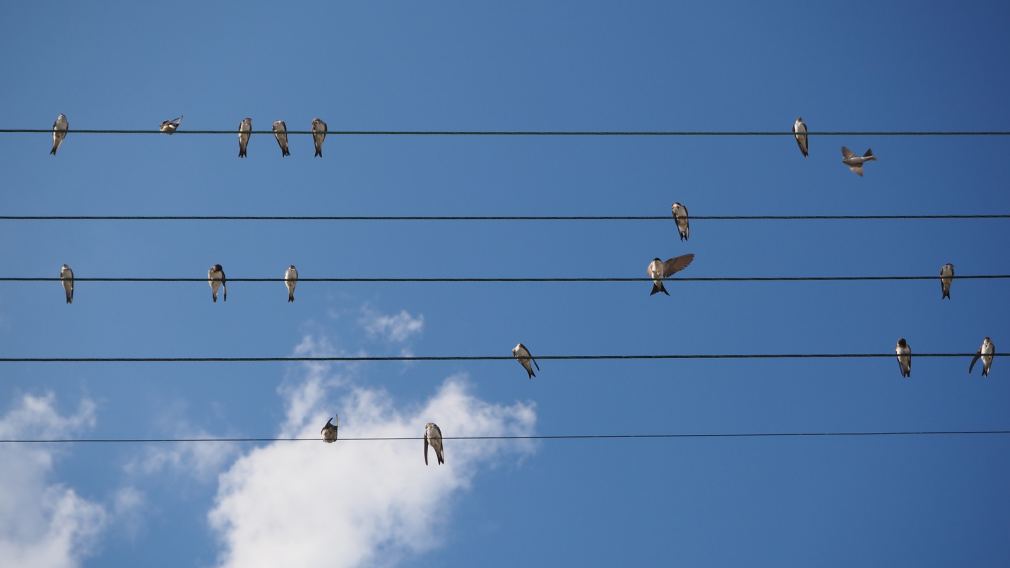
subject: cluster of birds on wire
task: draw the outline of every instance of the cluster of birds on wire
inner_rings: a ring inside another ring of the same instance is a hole
[[[656,257],[647,265],[647,274],[653,284],[650,296],[661,292],[669,296],[663,281],[688,267],[694,259],[694,254],[685,254],[665,260]],[[435,423],[426,423],[424,434],[424,458],[427,466],[429,444],[433,449],[439,464],[444,463],[444,451],[441,431]],[[864,164],[877,159],[870,148],[862,155],[854,154],[849,148],[841,146],[842,162],[855,174],[862,177]],[[972,359],[968,371],[970,375],[977,362],[982,360],[982,377],[988,376],[995,354],[995,345],[988,335]],[[208,270],[208,283],[212,292],[212,302],[217,302],[219,290],[223,291],[223,301],[227,301],[227,281],[222,265],[216,264]],[[897,342],[895,351],[901,377],[910,378],[912,358],[911,347],[903,336]],[[681,241],[687,241],[690,235],[689,213],[685,205],[675,201],[671,208]],[[540,368],[527,347],[520,343],[512,349],[512,355],[533,379]],[[55,155],[68,134],[69,126],[66,114],[60,113],[53,125],[53,143],[50,154]],[[800,151],[805,158],[809,155],[808,127],[800,116],[792,125],[792,132]],[[311,124],[311,131],[315,149],[315,157],[322,157],[322,148],[327,132],[327,124],[319,118],[314,118]],[[239,158],[245,158],[252,131],[252,118],[246,117],[241,122],[237,131],[239,142]],[[272,129],[283,158],[290,155],[286,122],[279,120],[272,123]],[[950,299],[950,289],[954,276],[954,264],[947,263],[940,268],[941,299]],[[61,267],[60,276],[68,304],[73,303],[74,279],[72,268],[65,264]],[[327,421],[319,434],[326,443],[334,443],[338,438],[339,416]],[[294,293],[298,279],[298,270],[291,264],[285,272],[283,280],[288,292],[288,302],[294,302]],[[171,135],[181,127],[183,116],[163,121],[159,131]]]
[[[53,124],[53,142],[50,154],[55,155],[68,134],[69,128],[68,118],[61,112]],[[319,118],[314,118],[311,123],[311,131],[315,149],[314,157],[322,157],[322,147],[327,134],[327,124]],[[243,158],[247,157],[247,148],[252,134],[252,118],[246,117],[241,122],[238,129],[239,149],[238,157]],[[282,157],[290,156],[286,123],[282,119],[272,122],[272,129],[276,140],[280,148]],[[177,131],[181,125],[183,118],[183,114],[178,117],[163,121],[158,129],[162,132],[171,135]]]

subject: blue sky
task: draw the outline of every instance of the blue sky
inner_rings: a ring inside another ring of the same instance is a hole
[[[3,6],[1,126],[46,129],[61,111],[75,128],[150,128],[184,112],[183,129],[232,129],[247,115],[262,130],[278,118],[301,130],[317,115],[333,130],[403,129],[786,130],[800,114],[813,130],[1006,130],[1010,124],[1006,3],[754,3],[581,2],[309,3],[280,7],[179,2],[170,9],[123,2],[94,7],[71,3]],[[1010,564],[1010,439],[974,438],[744,439],[446,445],[447,466],[423,469],[420,442],[267,445],[6,447],[0,486],[0,541],[9,558],[54,566],[247,566],[328,562],[338,565],[757,564],[999,566]],[[322,160],[313,159],[309,137],[293,137],[288,159],[268,136],[255,136],[241,161],[234,136],[112,136],[71,134],[53,159],[47,134],[0,135],[6,214],[602,214],[663,215],[679,200],[695,215],[958,213],[1007,212],[1008,140],[1000,138],[813,137],[805,160],[790,138],[541,138],[329,137]],[[901,379],[893,359],[842,361],[545,362],[534,382],[513,362],[332,365],[3,365],[0,430],[5,436],[170,437],[193,435],[314,435],[332,412],[341,412],[342,433],[400,432],[418,436],[429,419],[447,434],[1006,429],[1007,363],[996,360],[990,379],[966,375],[967,360],[916,359],[910,381]],[[949,302],[930,281],[870,283],[670,283],[671,297],[649,297],[649,284],[302,284],[290,305],[281,284],[233,283],[227,303],[212,304],[204,283],[80,283],[71,307],[56,283],[0,284],[0,351],[8,356],[384,354],[506,354],[520,340],[536,353],[888,352],[902,335],[916,352],[974,351],[987,334],[1000,346],[1010,341],[1003,281],[956,281]],[[193,276],[220,262],[230,277],[278,276],[293,262],[304,276],[642,276],[650,258],[696,253],[686,276],[932,274],[949,260],[961,274],[1006,273],[1006,221],[698,222],[682,244],[672,223],[0,223],[4,276],[56,276],[63,262],[83,276]],[[879,156],[858,179],[839,162],[842,144]]]

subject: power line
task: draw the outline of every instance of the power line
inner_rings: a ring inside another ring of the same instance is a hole
[[[857,431],[835,432],[756,432],[734,433],[674,433],[526,435],[476,436],[443,436],[443,440],[472,440],[483,441],[506,440],[620,440],[643,439],[700,439],[723,438],[820,438],[843,437],[912,437],[935,436],[1000,436],[1010,434],[1010,430],[910,430],[906,431]],[[0,439],[0,443],[7,444],[130,443],[199,443],[210,442],[227,443],[244,442],[261,443],[284,442],[320,442],[320,438],[264,437],[205,437],[199,438],[59,438],[34,439],[14,438]],[[337,442],[418,441],[425,439],[418,436],[396,437],[356,437],[340,438]]]
[[[693,130],[331,130],[326,134],[340,136],[515,136],[622,137],[743,137],[794,136],[793,131],[715,131]],[[914,136],[945,137],[957,136],[966,137],[999,137],[1010,136],[1010,130],[919,131],[911,130],[896,130],[892,131],[809,131],[806,136]],[[104,134],[123,135],[146,134],[165,134],[158,129],[70,129],[65,132],[76,134]],[[173,136],[190,134],[197,135],[239,135],[239,130],[180,130],[174,132]],[[0,134],[53,133],[52,129],[9,129],[0,129]],[[288,130],[287,135],[312,135],[311,130]],[[273,135],[273,130],[252,130],[248,134]]]
[[[198,363],[255,363],[278,362],[384,362],[453,361],[510,361],[515,359],[510,355],[443,355],[429,356],[407,355],[363,355],[357,356],[215,356],[91,357],[0,357],[0,363],[177,363],[181,362]],[[539,361],[564,361],[581,360],[590,361],[613,360],[655,360],[774,359],[852,359],[893,358],[897,355],[893,351],[889,353],[805,353],[765,354],[590,354],[540,355],[533,357]],[[972,358],[976,353],[914,353],[913,358]],[[1003,354],[993,353],[994,357]]]
[[[674,222],[671,215],[453,215],[415,215],[411,216],[359,215],[324,216],[314,215],[100,215],[0,215],[0,221],[406,221],[602,221],[659,221]],[[994,214],[936,214],[854,215],[696,215],[691,217],[691,221],[706,220],[729,221],[849,220],[964,220],[987,219],[1010,219],[1010,213]]]
[[[581,283],[624,282],[652,282],[650,277],[299,277],[297,282],[364,283]],[[681,277],[669,278],[663,282],[794,282],[819,281],[899,281],[938,280],[939,274],[929,275],[867,275],[845,276],[739,276]],[[209,282],[206,277],[75,277],[74,282],[122,282],[145,283],[187,282]],[[1010,279],[1010,274],[983,274],[979,275],[954,275],[953,280],[1001,280]],[[242,282],[260,283],[267,282],[285,282],[284,277],[228,277],[227,283]],[[58,277],[0,277],[0,282],[58,282],[62,279]]]

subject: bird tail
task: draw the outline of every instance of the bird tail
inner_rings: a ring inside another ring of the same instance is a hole
[[[282,152],[282,157],[285,157],[290,155],[290,153],[288,149],[286,148],[284,148]]]
[[[238,157],[242,158],[245,158],[246,156],[246,149],[244,148],[240,148],[240,150],[238,156]]]
[[[942,300],[943,299],[950,299],[950,293],[948,288],[947,290],[943,290]]]
[[[669,294],[664,285],[660,282],[661,283],[654,283],[650,296],[655,294],[661,292],[669,296]]]
[[[531,379],[535,377],[536,376],[534,372],[530,369],[527,369],[528,373],[528,378]]]
[[[223,301],[227,301],[227,296],[228,296],[226,284],[223,284],[223,291],[224,289],[223,296]]]
[[[875,160],[876,158],[871,149],[868,148],[866,152],[864,153],[863,157],[867,159],[871,159]]]
[[[442,454],[440,452],[437,457],[438,457],[438,463],[439,465],[444,464],[444,458]]]
[[[322,151],[320,147],[316,147],[314,157],[322,157]]]
[[[294,302],[294,298],[293,291],[289,291],[288,300],[289,304],[291,302]]]
[[[54,143],[50,152],[50,155],[56,155],[58,146],[59,145],[58,142],[54,142]]]

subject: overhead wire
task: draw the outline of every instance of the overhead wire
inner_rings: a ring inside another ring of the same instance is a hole
[[[651,277],[591,277],[573,276],[569,277],[299,277],[296,282],[365,283],[593,283],[616,282],[653,282]],[[725,276],[673,277],[665,279],[664,283],[679,282],[752,282],[861,281],[903,281],[938,280],[939,274],[929,275],[865,275],[843,276]],[[74,282],[129,282],[134,283],[209,282],[207,277],[75,277]],[[60,282],[61,277],[36,277],[0,276],[0,282]],[[953,275],[952,280],[1001,280],[1010,279],[1010,274]],[[283,277],[227,277],[226,283],[243,282],[258,283],[287,281]]]
[[[674,222],[672,215],[404,215],[400,216],[388,215],[0,215],[0,221],[661,221]],[[990,214],[909,214],[875,215],[695,215],[690,217],[691,221],[705,220],[728,221],[781,221],[804,220],[951,220],[1010,219],[1010,213]]]
[[[793,131],[765,130],[536,130],[329,130],[326,135],[347,136],[558,136],[581,137],[591,136],[604,137],[693,137],[698,136],[739,137],[794,136]],[[810,137],[825,136],[908,136],[946,137],[957,136],[984,137],[999,137],[1010,136],[1010,130],[852,130],[848,131],[810,131],[805,134]],[[158,129],[67,129],[67,134],[100,134],[123,135],[166,134]],[[239,135],[239,129],[213,130],[192,130],[180,129],[173,132],[172,136],[191,134],[196,135]],[[38,133],[51,134],[54,129],[2,128],[0,134],[23,134]],[[312,135],[312,130],[286,130],[287,135]],[[273,135],[273,130],[250,130],[246,134]]]
[[[896,437],[979,436],[1001,436],[1010,434],[1010,430],[915,430],[893,431],[777,432],[679,433],[527,435],[442,436],[442,440],[479,441],[518,440],[585,440],[684,439],[745,438],[777,438]],[[284,437],[201,437],[194,438],[1,438],[0,444],[57,444],[90,443],[108,444],[113,443],[204,443],[209,442],[228,443],[320,442],[320,438]],[[418,441],[424,440],[423,436],[378,436],[374,437],[340,437],[337,442]]]

